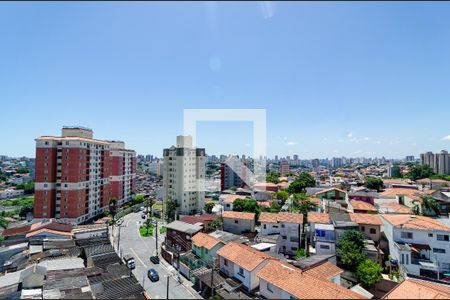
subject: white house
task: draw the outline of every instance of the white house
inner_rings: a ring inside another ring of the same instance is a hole
[[[9,189],[3,189],[5,190],[0,190],[0,199],[6,199],[19,197],[25,194],[23,190]]]
[[[254,249],[246,245],[232,242],[230,242],[218,250],[216,253],[219,258],[220,266],[220,270],[228,276],[232,277],[241,282],[248,291],[252,291],[259,287],[259,279],[256,275],[268,262],[272,258],[265,253]]]
[[[279,234],[277,241],[277,252],[285,254],[293,255],[300,246],[300,238],[302,230],[303,215],[298,213],[260,213],[259,221],[261,224],[261,235],[265,236],[270,235]]]
[[[401,271],[408,274],[427,276],[435,276],[438,270],[441,273],[450,271],[450,227],[432,218],[421,216],[401,214],[383,214],[382,217],[383,224],[382,229],[389,243],[389,251],[392,258],[397,259],[399,263]]]
[[[232,211],[225,211],[222,216],[223,218],[223,230],[229,232],[233,233],[238,234],[246,233],[255,231],[255,213],[242,212]]]

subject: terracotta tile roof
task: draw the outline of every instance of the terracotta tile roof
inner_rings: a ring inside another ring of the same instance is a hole
[[[242,212],[232,211],[224,211],[223,214],[223,218],[241,219],[246,220],[251,220],[255,219],[255,213]]]
[[[378,194],[381,196],[394,197],[398,195],[404,195],[410,197],[419,196],[425,194],[431,194],[435,192],[435,190],[428,190],[420,191],[415,189],[403,188],[390,188]]]
[[[19,227],[11,228],[3,230],[2,235],[5,236],[11,236],[16,235],[25,234],[30,230],[31,226],[23,226]]]
[[[416,279],[409,278],[404,281],[392,289],[389,293],[385,295],[383,299],[450,299],[450,286],[427,281],[420,280]]]
[[[381,214],[382,218],[383,218],[395,227],[409,229],[435,230],[446,231],[450,231],[450,227],[434,219],[428,217],[416,215],[404,214]]]
[[[376,207],[375,207],[371,204],[364,201],[356,200],[351,200],[350,203],[354,210],[359,210],[374,211],[378,211]]]
[[[189,215],[181,217],[180,220],[180,221],[191,224],[202,223],[215,220],[215,219],[219,218],[219,216],[214,214],[202,214],[204,215],[196,216],[189,216]]]
[[[192,242],[198,247],[203,247],[209,250],[210,250],[218,244],[223,242],[221,242],[219,239],[204,233],[200,232],[198,233],[191,238]]]
[[[277,187],[277,184],[270,182],[261,182],[259,183],[255,183],[253,186],[253,188],[260,188],[273,187]]]
[[[288,182],[280,182],[276,185],[279,186],[281,188],[286,188],[290,185],[289,184]]]
[[[295,297],[301,299],[363,299],[363,296],[336,284],[320,278],[309,275],[293,266],[279,261],[271,260],[257,273],[258,277],[283,290]]]
[[[314,194],[316,195],[321,194],[334,190],[336,190],[340,192],[348,194],[347,193],[347,192],[341,189],[339,189],[335,187],[330,187],[332,188],[325,189],[320,191]]]
[[[343,273],[344,271],[329,261],[320,264],[306,270],[304,270],[304,273],[312,276],[329,280],[338,275]]]
[[[59,235],[72,236],[72,234],[71,232],[67,232],[63,231],[55,230],[47,228],[42,228],[28,233],[25,237],[27,238],[32,237],[41,233],[48,233],[55,234]]]
[[[225,203],[232,203],[237,199],[246,199],[246,197],[241,195],[229,195],[222,201]]]
[[[351,213],[349,214],[351,221],[355,222],[359,224],[378,225],[382,225],[382,221],[380,215],[376,214],[355,213],[354,213]]]
[[[275,213],[270,213],[265,212],[261,213],[259,218],[259,222],[270,223],[279,223],[281,222],[296,223],[300,224],[303,223],[303,215],[298,213],[289,213],[285,212]]]
[[[382,179],[383,183],[394,183],[409,184],[413,182],[409,179]]]
[[[308,212],[308,222],[311,223],[329,224],[330,222],[329,214],[325,213],[312,212]]]
[[[403,213],[410,214],[411,212],[411,208],[408,207],[400,204],[398,203],[386,203],[378,205],[380,208],[384,208],[388,210],[391,214],[392,212],[396,213]]]
[[[230,242],[223,247],[218,250],[217,254],[239,266],[248,271],[252,271],[263,262],[268,259],[272,259],[270,256],[263,252],[261,252],[246,245],[232,242]]]
[[[258,201],[257,204],[262,207],[266,207],[266,208],[270,207],[270,206],[272,202],[270,201]]]

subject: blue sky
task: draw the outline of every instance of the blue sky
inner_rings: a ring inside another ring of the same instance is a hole
[[[399,157],[450,148],[450,2],[425,3],[353,2],[320,3],[214,2],[175,3],[137,2],[60,3],[2,2],[0,8],[0,117],[2,121],[0,154],[34,156],[34,138],[41,135],[58,135],[62,125],[83,125],[93,128],[96,137],[102,139],[121,139],[140,153],[162,155],[162,148],[175,144],[175,136],[183,132],[183,108],[261,108],[267,110],[268,156],[297,154],[302,158],[342,156],[374,156]],[[197,144],[206,148],[209,154],[232,153],[251,153],[252,126],[249,122],[199,123]]]

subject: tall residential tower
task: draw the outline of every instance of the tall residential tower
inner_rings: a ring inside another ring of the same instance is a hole
[[[192,144],[192,136],[177,136],[177,145],[163,150],[164,162],[163,176],[164,190],[164,201],[166,209],[168,201],[173,201],[177,208],[177,212],[184,215],[189,214],[195,214],[201,212],[204,206],[205,186],[205,168],[206,157],[204,148],[194,148]]]
[[[125,150],[123,142],[112,142],[94,139],[92,129],[80,127],[63,127],[61,136],[42,136],[36,139],[35,190],[34,218],[56,218],[69,223],[77,224],[88,220],[108,209],[111,198],[115,197],[120,205],[131,199],[131,192],[135,189],[136,153],[132,150]]]

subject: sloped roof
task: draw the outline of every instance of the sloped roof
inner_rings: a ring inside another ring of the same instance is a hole
[[[308,212],[308,222],[311,223],[329,224],[330,222],[330,218],[329,214],[325,213],[313,212]]]
[[[288,212],[272,213],[264,212],[260,214],[259,218],[259,222],[266,223],[278,223],[283,222],[296,223],[300,224],[303,223],[303,215],[298,213],[286,213]]]
[[[220,240],[214,237],[209,235],[202,232],[199,232],[192,237],[192,242],[198,247],[203,247],[209,250],[210,250],[218,244],[223,242],[220,241]]]
[[[312,267],[304,271],[304,273],[310,275],[314,277],[322,278],[328,280],[338,275],[343,273],[344,271],[329,261],[326,261],[318,265]]]
[[[371,204],[364,201],[356,200],[351,200],[350,203],[354,210],[358,210],[373,211],[378,211],[376,207],[375,207]]]
[[[300,299],[363,299],[364,297],[356,293],[336,284],[321,278],[310,275],[288,264],[279,261],[271,260],[257,273],[257,276],[275,286]]]
[[[420,280],[411,278],[407,278],[407,279],[392,289],[389,293],[385,295],[383,299],[450,299],[450,286],[427,281]]]
[[[378,225],[382,225],[382,221],[380,215],[376,214],[353,213],[352,213],[349,213],[351,221],[355,222],[359,224]]]
[[[434,219],[428,217],[416,215],[404,214],[382,214],[381,216],[387,221],[395,227],[409,229],[435,230],[446,231],[450,231],[450,227]]]
[[[254,220],[255,218],[255,213],[244,212],[230,211],[224,211],[223,214],[223,218],[239,219],[248,220]]]
[[[228,260],[248,271],[251,271],[267,259],[271,259],[271,257],[265,253],[254,249],[246,245],[230,242],[223,247],[217,251],[217,255],[219,255]]]

